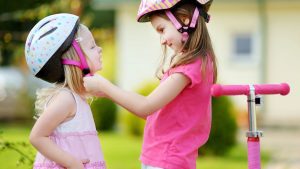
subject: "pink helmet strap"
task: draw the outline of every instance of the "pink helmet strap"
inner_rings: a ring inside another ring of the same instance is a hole
[[[178,30],[182,28],[182,26],[175,17],[170,10],[166,10],[166,12],[165,12],[168,17],[176,28]]]
[[[197,7],[196,7],[194,11],[192,19],[189,26],[182,26],[178,21],[175,16],[174,16],[170,10],[166,10],[166,12],[165,12],[168,17],[171,21],[177,30],[181,33],[182,33],[183,37],[182,36],[182,41],[185,42],[188,40],[189,36],[189,34],[188,34],[191,30],[195,28],[197,22],[196,22],[199,16],[199,11]]]
[[[77,61],[69,59],[62,59],[62,64],[67,65],[73,65],[78,67],[82,70],[84,75],[86,75],[90,74],[90,70],[87,63],[86,58],[85,58],[83,53],[79,45],[76,41],[77,40],[73,40],[72,43],[72,45],[74,48],[79,57],[80,61]]]
[[[199,16],[199,11],[197,7],[196,7],[193,15],[192,20],[190,24],[191,29],[192,28],[195,28],[197,20]]]
[[[62,59],[62,64],[67,65],[71,65],[76,66],[80,68],[82,71],[81,63],[78,61],[73,60],[69,59]]]

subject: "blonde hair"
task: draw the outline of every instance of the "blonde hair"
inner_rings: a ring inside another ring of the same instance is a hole
[[[189,33],[189,38],[185,43],[184,41],[183,47],[184,53],[180,54],[181,53],[174,54],[171,58],[169,67],[172,68],[193,62],[196,59],[200,57],[202,63],[201,72],[204,78],[205,77],[207,65],[211,60],[213,64],[214,81],[213,79],[214,84],[217,80],[217,68],[216,59],[209,34],[206,25],[204,18],[201,16],[199,16],[197,22],[196,29]],[[170,10],[177,17],[179,22],[183,25],[183,19],[187,18],[191,21],[192,16],[195,9],[195,4],[189,3],[185,0],[184,3],[179,4]],[[163,52],[163,56],[160,64],[156,72],[157,77],[160,78],[164,72],[163,66],[165,65],[167,54],[166,45],[164,45]],[[169,20],[164,11],[157,11],[151,15],[157,15],[165,19]],[[199,9],[202,10],[204,9]]]
[[[44,110],[45,107],[48,102],[52,97],[58,93],[60,89],[66,87],[78,94],[82,96],[86,95],[85,89],[83,85],[83,74],[81,69],[75,66],[71,65],[63,65],[65,78],[64,82],[60,83],[55,83],[53,87],[49,87],[40,89],[37,90],[36,94],[37,96],[35,104],[35,109],[36,113],[34,118],[38,118]],[[74,60],[79,61],[79,57],[76,52],[73,46],[71,46],[62,56],[62,58]],[[78,30],[75,36],[76,40],[79,37],[84,26],[85,25],[79,25]],[[87,56],[86,55],[83,50],[82,50],[85,56]],[[80,41],[79,44],[80,46]]]

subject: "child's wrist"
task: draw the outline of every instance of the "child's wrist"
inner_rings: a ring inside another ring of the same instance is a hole
[[[65,167],[66,168],[70,168],[74,165],[77,160],[77,159],[72,156],[68,156],[65,160],[64,168]]]
[[[98,86],[99,84],[101,88],[105,90],[101,90],[106,94],[108,92],[106,92],[109,87],[111,84],[111,82],[105,78],[102,77],[101,82],[98,83]]]

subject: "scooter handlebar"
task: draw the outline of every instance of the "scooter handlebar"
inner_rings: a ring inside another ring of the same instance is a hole
[[[250,89],[250,85],[224,85],[216,84],[212,86],[211,91],[212,96],[216,97],[224,95],[249,95]],[[286,83],[283,83],[279,84],[259,84],[253,85],[255,89],[255,94],[260,94],[264,95],[269,94],[277,94],[286,95],[289,93],[290,89],[289,85]]]

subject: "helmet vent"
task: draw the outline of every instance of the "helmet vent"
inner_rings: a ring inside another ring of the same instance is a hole
[[[29,39],[27,44],[29,48],[29,50],[32,42],[33,37],[34,39],[34,35],[31,35],[29,38]]]
[[[44,26],[50,22],[56,20],[56,18],[52,19],[46,22],[40,26],[38,30],[39,30]]]
[[[58,27],[53,27],[52,29],[46,32],[42,35],[39,37],[39,40],[44,37],[50,34],[56,30],[57,28]]]

